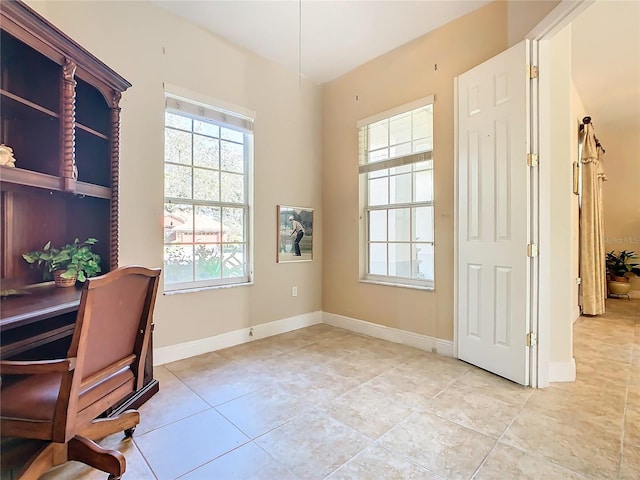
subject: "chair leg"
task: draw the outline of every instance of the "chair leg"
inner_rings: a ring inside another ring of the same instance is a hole
[[[80,436],[76,436],[68,442],[68,459],[78,461],[110,474],[110,478],[120,478],[124,473],[126,469],[126,461],[124,455],[118,451],[114,450],[106,450],[91,440]]]
[[[18,462],[14,462],[12,458],[13,452],[3,452],[3,469],[7,469],[14,472],[15,476],[9,478],[16,478],[22,480],[37,480],[46,472],[58,463],[55,462],[58,453],[56,450],[62,447],[63,449],[67,446],[63,444],[57,444],[50,442],[42,445],[35,452],[31,452],[28,457],[20,459],[20,452],[16,452],[17,456]],[[13,469],[14,465],[19,468],[17,471]]]
[[[91,423],[77,431],[77,435],[93,440],[100,439],[117,432],[130,430],[140,423],[140,413],[136,410],[127,410],[116,417],[108,418],[99,418],[92,421]]]

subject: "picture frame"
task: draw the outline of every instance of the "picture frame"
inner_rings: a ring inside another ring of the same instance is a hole
[[[313,261],[313,209],[309,208],[291,206],[277,205],[277,263]]]

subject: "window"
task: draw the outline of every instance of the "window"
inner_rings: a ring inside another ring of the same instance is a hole
[[[245,283],[250,281],[250,202],[250,176],[253,152],[253,120],[244,116],[185,99],[167,96],[165,116],[164,191],[164,282],[166,291]]]
[[[362,279],[366,281],[430,288],[434,286],[434,203],[433,180],[433,97],[428,97],[359,122],[360,186],[363,226]]]

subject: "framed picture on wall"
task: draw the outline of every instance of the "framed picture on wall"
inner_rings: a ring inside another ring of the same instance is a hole
[[[277,210],[277,228],[278,234],[277,249],[277,263],[289,262],[312,261],[313,257],[313,209],[308,208],[278,205]]]

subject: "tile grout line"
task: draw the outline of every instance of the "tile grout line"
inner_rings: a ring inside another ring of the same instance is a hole
[[[131,439],[134,445],[134,446],[142,458],[146,465],[148,469],[154,477],[157,480],[158,480],[158,477],[153,469],[146,456],[139,447],[134,436],[132,436]],[[125,473],[126,475],[126,470]]]
[[[625,400],[624,413],[622,423],[619,461],[618,470],[618,479],[622,479],[624,458],[626,425],[630,389],[631,385],[631,379],[633,372],[634,361],[639,351],[638,349],[634,347],[631,352],[631,361],[629,371],[627,377],[627,384]],[[640,324],[637,320],[634,323],[634,346],[638,338],[638,327]]]
[[[470,480],[474,479],[486,463],[488,459],[495,450],[498,445],[509,429],[512,426],[516,419],[522,412],[529,401],[532,395],[530,395],[525,401],[511,420],[500,436],[498,437],[493,446],[490,450],[485,456],[471,476]]]

